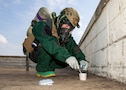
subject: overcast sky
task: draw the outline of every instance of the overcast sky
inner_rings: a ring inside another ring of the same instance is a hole
[[[86,28],[98,5],[100,0],[0,0],[0,55],[11,55],[22,56],[23,54],[22,49],[22,45],[23,41],[26,37],[26,32],[30,24],[32,19],[34,18],[40,7],[45,7],[49,8],[51,12],[56,12],[58,16],[60,12],[63,8],[69,7],[72,7],[76,9],[78,12],[80,16],[80,26],[79,30],[77,27],[72,33],[72,35],[78,44]]]

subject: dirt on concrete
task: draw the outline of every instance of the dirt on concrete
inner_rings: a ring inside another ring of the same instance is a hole
[[[0,68],[0,90],[126,90],[126,85],[122,83],[117,82],[113,80],[110,80],[106,78],[95,76],[97,75],[89,74],[88,72],[88,76],[86,81],[80,81],[78,75],[80,73],[69,68],[60,69],[56,70],[56,77],[52,77],[48,79],[52,79],[54,82],[54,84],[49,86],[50,85],[40,85],[37,83],[41,80],[46,79],[44,78],[40,78],[36,77],[36,72],[34,68],[30,68],[30,71],[25,71],[25,68]]]

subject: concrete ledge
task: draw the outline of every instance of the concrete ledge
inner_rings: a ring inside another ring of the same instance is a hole
[[[4,67],[13,68],[26,68],[26,57],[24,56],[0,56],[0,67]],[[30,60],[29,61],[29,67],[35,67],[36,64]]]

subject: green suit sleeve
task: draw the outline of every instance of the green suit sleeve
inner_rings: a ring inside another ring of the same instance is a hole
[[[45,30],[46,24],[45,22],[40,22],[36,23],[36,24],[33,28],[32,33],[33,31],[33,34],[37,40],[39,40],[40,43],[43,48],[51,55],[57,59],[63,62],[65,62],[67,58],[71,56],[71,55],[67,50],[65,47],[62,47],[60,46],[58,41],[56,37],[47,35]]]
[[[72,36],[71,38],[70,36],[69,41],[66,45],[66,47],[69,52],[70,54],[71,52],[71,55],[76,57],[78,61],[82,60],[86,60],[85,57],[84,53],[83,53],[74,40]]]

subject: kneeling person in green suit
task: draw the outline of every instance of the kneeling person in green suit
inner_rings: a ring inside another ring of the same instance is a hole
[[[36,68],[38,78],[39,77],[47,77],[56,76],[55,71],[55,69],[60,68],[64,68],[68,66],[68,65],[73,69],[79,69],[79,64],[82,68],[83,65],[87,66],[83,69],[87,69],[88,62],[86,61],[84,53],[82,53],[82,52],[74,40],[71,33],[75,27],[79,27],[79,23],[78,25],[80,19],[78,13],[75,9],[71,8],[66,8],[61,11],[59,16],[56,16],[56,13],[53,12],[52,14],[52,18],[48,19],[47,21],[41,20],[34,25],[32,31],[33,34],[35,38],[39,43],[39,52],[35,59],[36,59],[37,63]]]

